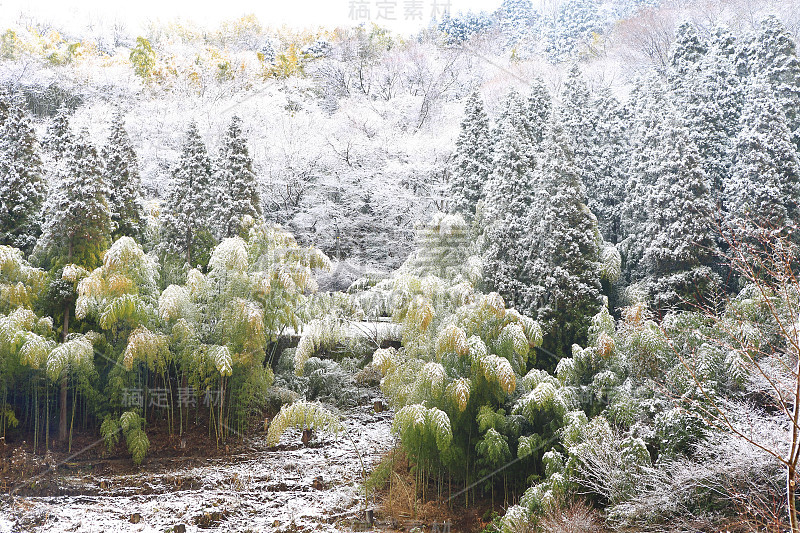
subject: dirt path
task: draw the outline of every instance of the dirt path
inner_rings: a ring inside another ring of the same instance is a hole
[[[358,531],[363,498],[359,491],[362,475],[360,463],[352,442],[343,434],[339,436],[318,435],[310,447],[299,447],[300,434],[290,430],[282,439],[283,449],[267,449],[263,437],[254,438],[249,445],[258,450],[248,454],[201,460],[189,465],[186,461],[160,461],[149,464],[134,474],[69,474],[59,480],[63,495],[46,497],[16,497],[0,501],[0,533],[25,532],[105,532],[112,533],[181,531],[180,524],[186,527],[185,531],[293,532],[310,531]],[[343,413],[350,433],[368,469],[394,444],[390,429],[392,413],[375,414],[367,405]]]

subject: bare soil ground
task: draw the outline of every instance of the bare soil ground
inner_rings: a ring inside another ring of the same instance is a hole
[[[252,435],[220,447],[202,431],[191,432],[182,439],[164,434],[162,428],[147,429],[153,447],[141,467],[133,466],[122,445],[110,455],[93,434],[75,437],[72,452],[57,448],[47,455],[31,455],[28,444],[10,443],[0,450],[0,481],[5,485],[0,502],[0,532],[90,532],[239,531],[299,532],[304,531],[355,531],[364,529],[364,497],[360,491],[363,475],[358,456],[359,452],[368,471],[395,443],[390,433],[392,412],[374,413],[371,406],[361,406],[342,413],[354,442],[342,435],[317,434],[308,446],[303,446],[299,431],[287,431],[278,447],[267,447],[263,430],[255,430]]]

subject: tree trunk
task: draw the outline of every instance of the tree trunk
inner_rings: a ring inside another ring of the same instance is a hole
[[[796,496],[795,468],[790,466],[787,470],[787,499],[790,529],[793,533],[797,533],[800,529],[798,525],[797,511],[795,498]]]
[[[800,532],[798,521],[796,505],[796,470],[798,462],[798,417],[800,417],[800,375],[800,359],[795,366],[795,389],[794,404],[792,408],[792,433],[791,446],[789,456],[787,463],[787,478],[786,482],[787,498],[787,510],[789,515],[790,531],[794,533]]]
[[[67,426],[67,403],[68,381],[68,370],[66,367],[61,380],[60,389],[60,407],[59,430],[59,441],[66,441],[68,429]],[[68,334],[70,311],[69,303],[64,308],[64,319],[62,337],[62,342],[66,342]]]

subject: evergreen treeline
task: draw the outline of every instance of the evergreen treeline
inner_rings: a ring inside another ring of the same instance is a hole
[[[760,32],[739,41],[722,29],[706,40],[688,22],[678,28],[669,71],[664,77],[652,75],[637,80],[625,105],[607,91],[590,92],[577,67],[571,68],[555,105],[540,81],[534,81],[527,97],[512,91],[492,129],[477,92],[469,96],[455,154],[449,190],[451,210],[471,222],[477,216],[475,231],[484,239],[483,255],[487,287],[498,292],[517,309],[541,321],[547,334],[546,347],[561,358],[574,342],[586,342],[590,317],[601,308],[601,291],[616,305],[626,305],[640,292],[658,314],[712,300],[728,281],[720,231],[727,227],[768,227],[796,242],[800,191],[796,110],[800,104],[800,65],[792,38],[774,17],[764,19]]]
[[[418,490],[452,494],[454,479],[465,504],[482,495],[513,504],[498,527],[503,531],[525,531],[580,497],[603,509],[608,525],[621,528],[666,527],[716,528],[735,515],[756,522],[772,515],[796,531],[794,447],[787,446],[797,427],[785,402],[796,386],[798,304],[797,262],[800,186],[795,110],[799,107],[800,65],[792,38],[774,17],[765,19],[760,31],[740,40],[721,29],[704,39],[690,23],[679,26],[668,72],[639,78],[624,105],[606,90],[590,91],[577,68],[571,69],[556,99],[534,81],[527,96],[512,90],[492,126],[478,93],[469,95],[453,161],[448,215],[438,215],[419,232],[417,249],[394,278],[374,285],[365,299],[394,298],[393,317],[403,325],[403,350],[378,350],[374,360],[383,373],[382,389],[398,412],[393,426],[416,469]],[[777,514],[754,501],[783,500]]]

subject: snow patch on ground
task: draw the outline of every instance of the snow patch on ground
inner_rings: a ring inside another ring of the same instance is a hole
[[[288,431],[280,442],[290,449],[266,449],[264,437],[253,439],[252,445],[258,450],[243,456],[206,459],[205,464],[166,466],[158,471],[144,471],[132,475],[100,476],[87,475],[63,479],[64,484],[86,488],[85,494],[77,496],[14,497],[8,518],[0,517],[0,533],[23,531],[50,533],[69,531],[86,532],[163,532],[183,523],[188,531],[314,531],[327,532],[351,530],[363,511],[364,499],[360,489],[362,473],[355,443],[368,471],[395,444],[390,431],[392,412],[372,413],[370,406],[362,406],[343,413],[352,441],[343,433],[337,436],[317,435],[317,443],[308,448],[291,448],[300,442],[299,432]],[[211,518],[210,527],[198,528],[203,516]],[[142,516],[138,524],[130,523],[134,512]],[[320,490],[312,486],[319,477],[325,486]],[[98,489],[102,480],[107,489]]]
[[[13,524],[10,520],[1,514],[0,515],[0,533],[12,533]]]

